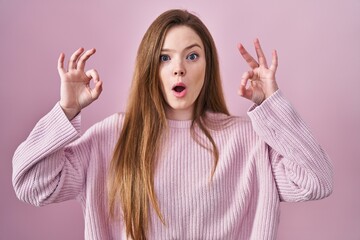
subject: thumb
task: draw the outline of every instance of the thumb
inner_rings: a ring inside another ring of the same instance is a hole
[[[95,82],[95,84],[94,88],[90,90],[93,101],[94,100],[98,98],[102,91],[102,81],[101,81],[98,73],[95,69],[91,69],[86,72],[86,75]]]
[[[244,85],[240,85],[240,87],[238,91],[238,94],[243,97],[249,100],[252,100],[253,91],[250,88],[246,88]]]
[[[94,88],[92,90],[91,88],[91,93],[93,100],[99,99],[98,98],[100,95],[102,91],[102,81],[98,80],[96,83]]]
[[[251,81],[250,77],[251,78],[254,74],[253,71],[246,71],[242,76],[241,82],[240,85],[238,92],[239,95],[247,99],[251,100],[252,98],[253,93],[252,89],[247,87],[247,84],[249,80]]]

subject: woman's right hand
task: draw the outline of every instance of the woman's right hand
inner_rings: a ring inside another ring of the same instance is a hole
[[[61,82],[61,90],[60,105],[64,111],[69,120],[73,119],[81,110],[90,104],[98,98],[102,91],[102,82],[99,77],[99,75],[95,69],[92,69],[85,72],[84,70],[86,61],[96,52],[95,48],[88,50],[85,53],[83,48],[80,48],[71,55],[68,66],[68,70],[64,69],[64,64],[65,54],[61,53],[58,60],[58,71],[60,76]],[[95,84],[94,88],[90,88],[90,82],[92,78]]]

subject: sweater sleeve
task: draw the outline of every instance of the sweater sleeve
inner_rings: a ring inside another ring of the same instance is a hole
[[[86,166],[86,161],[89,156],[89,150],[92,139],[89,134],[80,138],[80,114],[74,118],[71,122],[66,117],[59,104],[56,104],[53,109],[38,122],[28,137],[16,150],[13,157],[13,173],[12,177],[13,185],[17,197],[21,200],[36,206],[40,206],[55,202],[59,202],[76,198],[79,194],[84,186]]]
[[[327,155],[321,147],[316,141],[304,122],[289,102],[283,96],[280,89],[258,106],[254,106],[249,110],[248,114],[252,121],[254,129],[257,133],[269,146],[269,157],[271,162],[273,174],[282,201],[295,202],[301,201],[322,199],[330,195],[333,189],[333,170],[332,165]]]

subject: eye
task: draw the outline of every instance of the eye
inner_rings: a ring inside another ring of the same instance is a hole
[[[171,58],[167,55],[161,55],[160,57],[160,61],[163,62],[169,61],[170,59]]]
[[[193,53],[189,55],[188,54],[187,59],[192,61],[196,60],[199,56],[198,54],[194,53]]]

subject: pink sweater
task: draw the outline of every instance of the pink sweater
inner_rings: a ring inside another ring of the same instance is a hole
[[[218,130],[210,130],[220,152],[220,158],[211,185],[209,179],[213,162],[212,154],[194,141],[190,134],[191,121],[180,121],[168,120],[169,128],[162,146],[155,175],[154,184],[160,207],[167,225],[163,226],[152,209],[149,239],[275,239],[279,222],[279,201],[288,201],[293,202],[320,199],[332,193],[333,179],[332,167],[326,155],[292,107],[283,97],[279,90],[259,106],[252,107],[248,113],[250,119],[237,117],[227,118],[223,114],[209,113],[208,117],[216,122]],[[108,214],[106,185],[107,171],[114,147],[120,133],[124,114],[115,114],[96,124],[80,137],[80,115],[69,122],[58,104],[39,121],[29,136],[16,150],[13,161],[13,185],[17,195],[23,201],[38,206],[74,199],[79,201],[83,209],[85,221],[85,239],[125,239],[123,222],[109,222]]]

